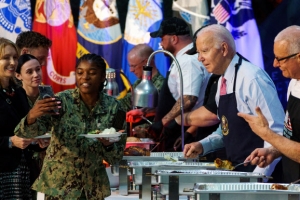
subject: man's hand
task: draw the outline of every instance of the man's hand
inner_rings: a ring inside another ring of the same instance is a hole
[[[245,160],[244,162],[248,161],[252,161],[250,163],[253,165],[257,165],[262,168],[263,168],[267,166],[273,162],[274,160],[280,156],[280,154],[275,148],[271,147],[269,148],[258,148],[253,151]]]
[[[13,136],[11,137],[12,145],[14,146],[21,149],[25,149],[27,146],[31,144],[31,142],[35,140],[36,139],[31,139],[21,138],[17,136]]]
[[[136,123],[142,120],[143,113],[141,109],[134,109],[126,113],[126,121],[132,123]]]
[[[265,136],[270,130],[269,128],[269,124],[267,120],[263,114],[262,113],[260,108],[258,106],[256,109],[257,116],[247,114],[243,113],[238,113],[238,117],[239,116],[245,119],[245,121],[247,121],[253,132],[255,132],[258,136],[262,137],[263,140]]]
[[[203,151],[203,147],[201,143],[197,141],[198,142],[189,143],[191,144],[186,144],[184,147],[183,153],[186,158],[198,158],[198,155],[202,153]]]

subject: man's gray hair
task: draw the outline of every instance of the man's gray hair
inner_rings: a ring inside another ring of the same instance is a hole
[[[197,37],[202,33],[211,32],[212,37],[214,37],[215,44],[216,46],[214,47],[218,49],[221,47],[221,43],[224,42],[228,44],[229,48],[233,50],[234,51],[236,51],[236,48],[234,40],[231,34],[224,26],[216,24],[212,24],[204,28],[198,32]]]
[[[276,42],[286,42],[287,44],[287,48],[288,54],[292,54],[300,52],[300,26],[294,25],[293,25],[284,29],[280,32],[278,34],[275,38],[274,40],[274,44]]]

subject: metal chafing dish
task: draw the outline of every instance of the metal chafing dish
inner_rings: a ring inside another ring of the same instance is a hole
[[[221,182],[225,182],[229,183],[236,182],[261,182],[263,178],[267,178],[266,176],[260,173],[243,172],[231,171],[209,170],[157,170],[155,174],[160,177],[160,190],[161,194],[165,195],[169,195],[174,200],[179,198],[178,195],[193,195],[193,191],[194,183],[203,182],[201,183]],[[169,193],[170,190],[173,193]]]
[[[127,175],[129,170],[132,174],[133,181],[135,185],[140,185],[139,190],[140,188],[140,195],[144,200],[150,199],[151,195],[151,185],[158,185],[160,181],[158,180],[156,176],[153,176],[154,172],[158,169],[194,169],[198,166],[204,168],[213,168],[214,166],[212,162],[204,166],[204,164],[197,162],[192,162],[195,160],[189,159],[185,159],[182,152],[151,152],[149,156],[124,156],[122,161],[119,164],[119,177],[120,183],[119,190],[121,195],[128,195],[129,191],[128,192],[129,179]],[[177,157],[179,161],[177,162],[168,161],[164,158],[167,154],[172,157]]]
[[[206,169],[216,169],[215,165],[213,163],[199,162],[191,162],[179,161],[175,162],[171,161],[132,161],[128,162],[129,167],[133,168],[134,170],[133,180],[136,185],[140,185],[142,184],[142,180],[143,168],[151,168],[151,171],[149,175],[153,174],[158,170],[164,170],[164,169],[172,171],[177,170],[181,170],[185,169],[185,170]],[[153,185],[157,185],[161,182],[159,176],[152,176],[151,183]]]
[[[273,183],[229,183],[231,184],[225,183],[196,183],[194,187],[195,199],[198,200],[211,200],[209,199],[218,200],[226,200],[239,199],[256,200],[260,199],[267,200],[300,200],[300,184],[293,184],[288,187],[288,190],[274,190],[270,189],[272,184]],[[280,184],[285,186],[288,184]]]

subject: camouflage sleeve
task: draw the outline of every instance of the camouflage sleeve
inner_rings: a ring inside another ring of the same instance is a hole
[[[123,110],[126,112],[132,109],[132,105],[131,101],[132,103],[131,96],[132,98],[131,92],[130,92],[126,94],[125,97],[124,96],[121,100],[120,98],[119,101]]]
[[[161,88],[165,79],[161,74],[158,74],[154,79],[153,77],[153,82],[154,86],[158,89],[159,92]]]
[[[113,164],[117,163],[121,160],[123,156],[127,138],[126,134],[124,134],[119,137],[121,137],[119,141],[114,143],[113,148],[112,150],[108,150],[104,147],[102,147],[102,153],[104,160],[106,160],[108,163]],[[118,100],[116,100],[115,104],[111,107],[117,110],[115,111],[114,112],[114,117],[112,125],[117,131],[122,130],[126,130],[126,113],[123,109]]]
[[[38,118],[36,122],[30,125],[27,124],[27,116],[25,116],[16,127],[14,131],[15,135],[19,137],[27,138],[31,138],[43,135],[50,130],[49,125],[50,127],[50,123],[49,122],[51,117],[49,116],[45,116]]]
[[[120,140],[113,145],[113,149],[109,151],[105,150],[105,148],[103,148],[103,156],[104,160],[111,164],[116,164],[120,162],[123,157],[125,147],[126,143],[127,136],[125,135],[126,134],[122,135]]]

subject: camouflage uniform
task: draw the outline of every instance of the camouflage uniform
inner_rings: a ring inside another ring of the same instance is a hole
[[[122,158],[126,140],[126,136],[122,134],[121,141],[114,143],[112,150],[107,149],[97,140],[85,138],[77,135],[92,131],[97,129],[102,131],[106,128],[114,127],[118,130],[124,128],[125,122],[125,112],[120,109],[119,102],[113,98],[103,93],[99,93],[99,100],[91,112],[80,99],[78,88],[73,90],[67,90],[57,94],[62,103],[59,116],[54,116],[46,115],[37,119],[37,122],[28,127],[24,117],[15,130],[15,135],[31,138],[43,134],[52,128],[52,136],[50,145],[48,147],[42,170],[39,177],[33,185],[33,189],[44,193],[48,195],[57,197],[60,199],[79,199],[83,190],[85,191],[87,199],[95,200],[103,199],[110,195],[110,185],[103,162],[103,159],[112,164],[119,162]]]

